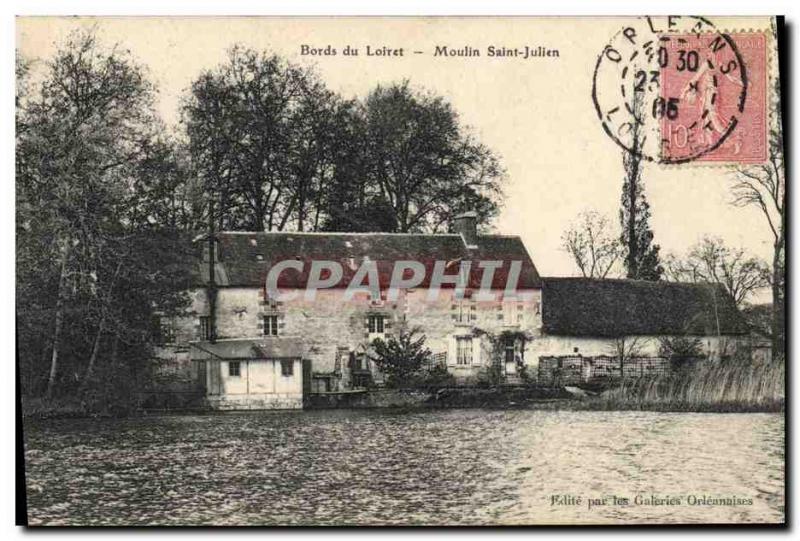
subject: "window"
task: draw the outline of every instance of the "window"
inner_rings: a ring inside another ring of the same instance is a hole
[[[461,301],[456,304],[451,304],[452,318],[456,323],[467,323],[477,320],[477,307],[472,301]]]
[[[157,316],[155,324],[155,336],[157,343],[162,345],[167,344],[175,343],[175,330],[173,321],[171,317],[163,316]]]
[[[229,376],[234,377],[238,377],[241,375],[240,368],[240,361],[228,361],[228,372]]]
[[[472,337],[457,337],[457,365],[468,365],[472,363],[472,358],[473,354],[472,347]]]
[[[288,377],[293,375],[294,359],[281,359],[281,372],[282,376]]]
[[[200,324],[200,340],[211,340],[211,336],[210,317],[208,316],[200,316],[199,320]]]
[[[510,326],[519,325],[523,320],[523,313],[524,307],[522,303],[511,301],[503,301],[503,314],[504,312],[503,320],[505,325]]]
[[[384,330],[385,316],[381,315],[370,315],[368,318],[368,330],[370,334],[383,334]]]
[[[278,315],[269,315],[264,317],[264,323],[263,334],[267,336],[278,336]]]

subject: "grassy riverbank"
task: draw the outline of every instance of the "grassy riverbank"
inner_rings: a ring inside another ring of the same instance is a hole
[[[675,412],[781,412],[785,406],[785,365],[783,361],[765,364],[754,364],[748,359],[742,358],[716,362],[706,361],[665,375],[649,378],[630,379],[596,394],[575,389],[575,395],[564,390],[532,387],[449,388],[428,392],[428,397],[424,399],[425,393],[409,390],[382,391],[368,393],[360,407],[395,408],[518,408],[552,410],[579,410],[616,411],[637,410]]]
[[[731,360],[724,362],[704,362],[667,375],[651,378],[631,379],[595,395],[576,396],[561,389],[529,387],[524,386],[421,388],[376,390],[348,396],[346,400],[311,400],[307,406],[311,409],[349,408],[420,409],[473,408],[511,408],[615,411],[636,410],[675,412],[782,412],[785,404],[785,364],[781,362],[766,364],[753,364],[748,361]],[[77,400],[47,400],[37,399],[23,399],[23,415],[27,418],[51,418],[137,415],[141,410],[117,409],[95,410]]]
[[[41,397],[22,397],[22,414],[23,418],[44,419],[81,418],[93,417],[98,418],[125,417],[136,413],[135,409],[123,405],[101,408],[92,407],[85,402],[74,398],[58,398],[48,399]]]

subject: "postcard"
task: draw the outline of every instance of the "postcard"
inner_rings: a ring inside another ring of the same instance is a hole
[[[16,23],[16,332],[22,525],[38,526],[461,526],[785,524],[786,398],[785,268],[787,231],[783,137],[786,40],[783,17],[642,16],[634,17],[18,17]]]

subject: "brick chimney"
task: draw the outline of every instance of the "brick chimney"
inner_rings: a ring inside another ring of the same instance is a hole
[[[477,248],[477,220],[478,216],[476,212],[472,211],[469,211],[456,216],[452,219],[452,227],[455,232],[461,235],[463,241],[468,248]]]

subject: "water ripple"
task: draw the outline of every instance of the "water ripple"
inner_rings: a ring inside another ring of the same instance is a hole
[[[784,521],[784,418],[776,414],[708,414],[636,412],[573,412],[454,410],[416,413],[341,411],[252,413],[117,420],[63,420],[26,424],[26,457],[30,524],[113,525],[305,525],[456,524],[778,522]],[[601,498],[633,497],[682,497],[682,505],[600,505]],[[688,496],[714,498],[735,497],[753,500],[751,505],[688,505]],[[552,496],[581,496],[581,505],[553,505]],[[589,497],[598,504],[588,509]]]

